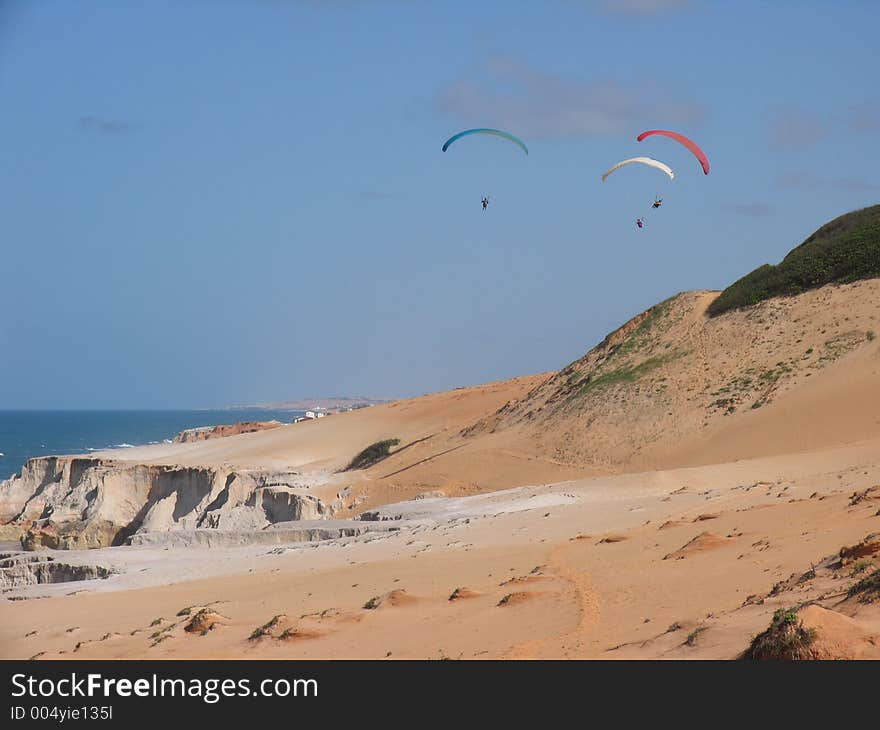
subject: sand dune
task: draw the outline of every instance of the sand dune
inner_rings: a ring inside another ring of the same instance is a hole
[[[880,315],[880,281],[826,288],[708,320],[704,312],[713,292],[685,293],[634,319],[577,362],[560,371],[386,404],[309,423],[196,443],[133,449],[113,456],[152,464],[214,464],[294,470],[311,479],[315,495],[350,487],[347,516],[361,515],[395,528],[310,543],[203,548],[121,547],[89,551],[88,562],[108,568],[111,578],[67,584],[23,586],[4,594],[0,649],[2,657],[279,657],[466,658],[594,657],[736,658],[781,615],[785,627],[802,626],[817,657],[873,657],[880,628],[880,604],[874,582],[880,558],[874,533],[880,532],[880,345],[873,334]],[[388,437],[400,439],[399,450],[365,471],[338,473],[365,446]],[[75,552],[64,555],[73,564],[82,558]]]
[[[427,506],[436,512],[395,532],[279,548],[175,549],[111,548],[119,575],[103,581],[28,587],[5,604],[0,639],[3,657],[55,656],[146,657],[557,657],[676,656],[733,658],[745,650],[751,638],[767,627],[775,609],[827,596],[829,610],[842,611],[870,633],[876,604],[854,600],[836,607],[848,588],[879,564],[871,548],[852,549],[845,561],[839,557],[841,545],[857,546],[879,526],[875,501],[852,499],[880,481],[880,440],[816,452],[665,471],[581,479],[552,486],[514,489],[465,499],[450,513],[439,499]],[[184,630],[204,608],[222,617],[207,633]],[[612,543],[573,539],[586,533],[627,537]],[[666,555],[696,544],[683,560],[663,560]],[[709,509],[720,516],[708,523],[692,522]],[[711,524],[713,540],[700,536],[702,524]],[[249,638],[278,615],[279,620],[254,639]],[[814,563],[817,578],[799,581]],[[544,507],[543,499],[559,496],[556,506]],[[457,588],[468,600],[449,600]],[[678,525],[658,530],[668,520]],[[105,549],[88,556],[97,561]]]
[[[814,290],[793,298],[772,300],[709,320],[704,311],[717,292],[685,292],[637,317],[580,360],[560,371],[423,396],[264,432],[192,444],[151,446],[110,453],[115,458],[131,462],[289,469],[317,472],[342,468],[360,449],[383,438],[400,438],[402,449],[364,474],[380,501],[416,489],[439,489],[453,495],[530,483],[547,483],[581,475],[712,463],[816,449],[880,436],[880,342],[873,333],[880,325],[880,281],[872,280]]]

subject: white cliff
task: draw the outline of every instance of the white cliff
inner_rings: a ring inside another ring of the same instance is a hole
[[[327,520],[340,505],[340,499],[329,505],[310,492],[309,482],[294,472],[275,472],[212,467],[189,467],[135,464],[103,458],[70,456],[31,458],[19,475],[0,483],[0,524],[19,524],[26,530],[21,542],[25,549],[98,547],[125,544],[135,535],[176,531],[213,530],[244,532],[262,531],[273,524],[307,520]]]

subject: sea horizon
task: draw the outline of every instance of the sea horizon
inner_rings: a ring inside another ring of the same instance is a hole
[[[222,407],[218,408],[172,409],[0,409],[0,480],[5,480],[19,473],[29,459],[42,456],[83,454],[117,448],[122,449],[137,446],[170,442],[177,434],[186,429],[247,421],[262,421],[275,420],[290,422],[305,411],[298,409],[283,409]]]

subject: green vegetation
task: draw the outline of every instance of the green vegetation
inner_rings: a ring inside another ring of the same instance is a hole
[[[173,623],[163,628],[158,630],[150,635],[150,639],[154,640],[153,646],[154,646],[163,640],[170,637],[170,632],[178,625]]]
[[[858,560],[852,567],[850,574],[853,577],[863,572],[868,569],[871,565],[870,561],[866,560]]]
[[[848,597],[859,595],[860,602],[867,603],[871,602],[877,598],[880,593],[880,570],[876,570],[849,588],[848,593]]]
[[[880,204],[846,214],[824,225],[793,250],[776,266],[765,264],[728,287],[708,308],[709,316],[716,316],[730,310],[750,306],[772,297],[794,295],[832,283],[847,283],[863,279],[880,277]]]
[[[824,342],[823,350],[818,358],[817,367],[834,361],[854,349],[865,341],[870,341],[870,337],[866,333],[856,330],[852,331],[846,332]]]
[[[804,627],[799,617],[797,608],[780,608],[774,614],[769,628],[757,636],[743,655],[744,659],[762,660],[766,659],[775,660],[799,660],[812,658],[811,646],[816,639],[816,630]]]
[[[571,397],[581,397],[597,389],[617,384],[635,382],[650,372],[681,355],[675,352],[665,355],[652,357],[636,365],[628,366],[623,366],[614,370],[602,373],[594,377],[589,376],[579,383],[579,390]]]
[[[792,372],[792,367],[788,364],[782,361],[780,361],[772,368],[765,369],[760,373],[759,378],[763,383],[768,384],[774,383],[783,376]]]
[[[365,469],[381,461],[390,455],[392,447],[397,446],[401,441],[396,438],[378,441],[374,443],[366,448],[356,455],[344,470],[347,471]]]
[[[640,353],[646,355],[655,350],[659,335],[673,324],[669,317],[673,303],[680,295],[676,294],[651,308],[632,330],[615,345],[608,345],[620,334],[621,328],[610,333],[596,349],[604,351],[596,364],[591,367],[585,358],[570,364],[560,372],[558,377],[564,378],[559,394],[568,403],[601,388],[634,382],[664,364],[680,357],[685,353],[671,350],[660,355],[652,356],[636,364],[632,364],[633,355]],[[668,388],[665,377],[659,377],[655,383],[661,391]],[[671,348],[671,343],[666,343],[666,349]],[[555,395],[548,403],[557,400]],[[532,416],[534,412],[529,412],[526,417]]]
[[[652,343],[656,334],[652,332],[660,321],[666,318],[670,311],[672,302],[679,295],[675,295],[659,303],[650,309],[647,315],[620,345],[615,351],[615,356],[621,356],[638,351],[647,345]]]
[[[696,646],[699,635],[703,632],[709,628],[706,626],[699,626],[693,630],[687,637],[684,644],[690,647]]]
[[[747,368],[710,394],[715,400],[708,405],[710,409],[723,410],[727,414],[733,413],[736,409],[745,399],[753,397],[757,391],[757,397],[751,404],[752,409],[760,408],[767,403],[778,381],[794,371],[793,364],[781,361],[771,368],[760,369],[753,367]]]
[[[266,636],[272,635],[270,634],[277,626],[284,616],[283,614],[273,616],[267,623],[255,629],[249,637],[248,641],[254,641]]]

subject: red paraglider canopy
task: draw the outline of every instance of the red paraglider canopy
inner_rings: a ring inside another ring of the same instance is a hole
[[[709,174],[710,165],[707,157],[700,147],[690,139],[676,132],[664,130],[649,130],[638,135],[637,140],[639,142],[652,135],[660,135],[669,137],[677,141],[691,151],[699,161],[705,175]]]

